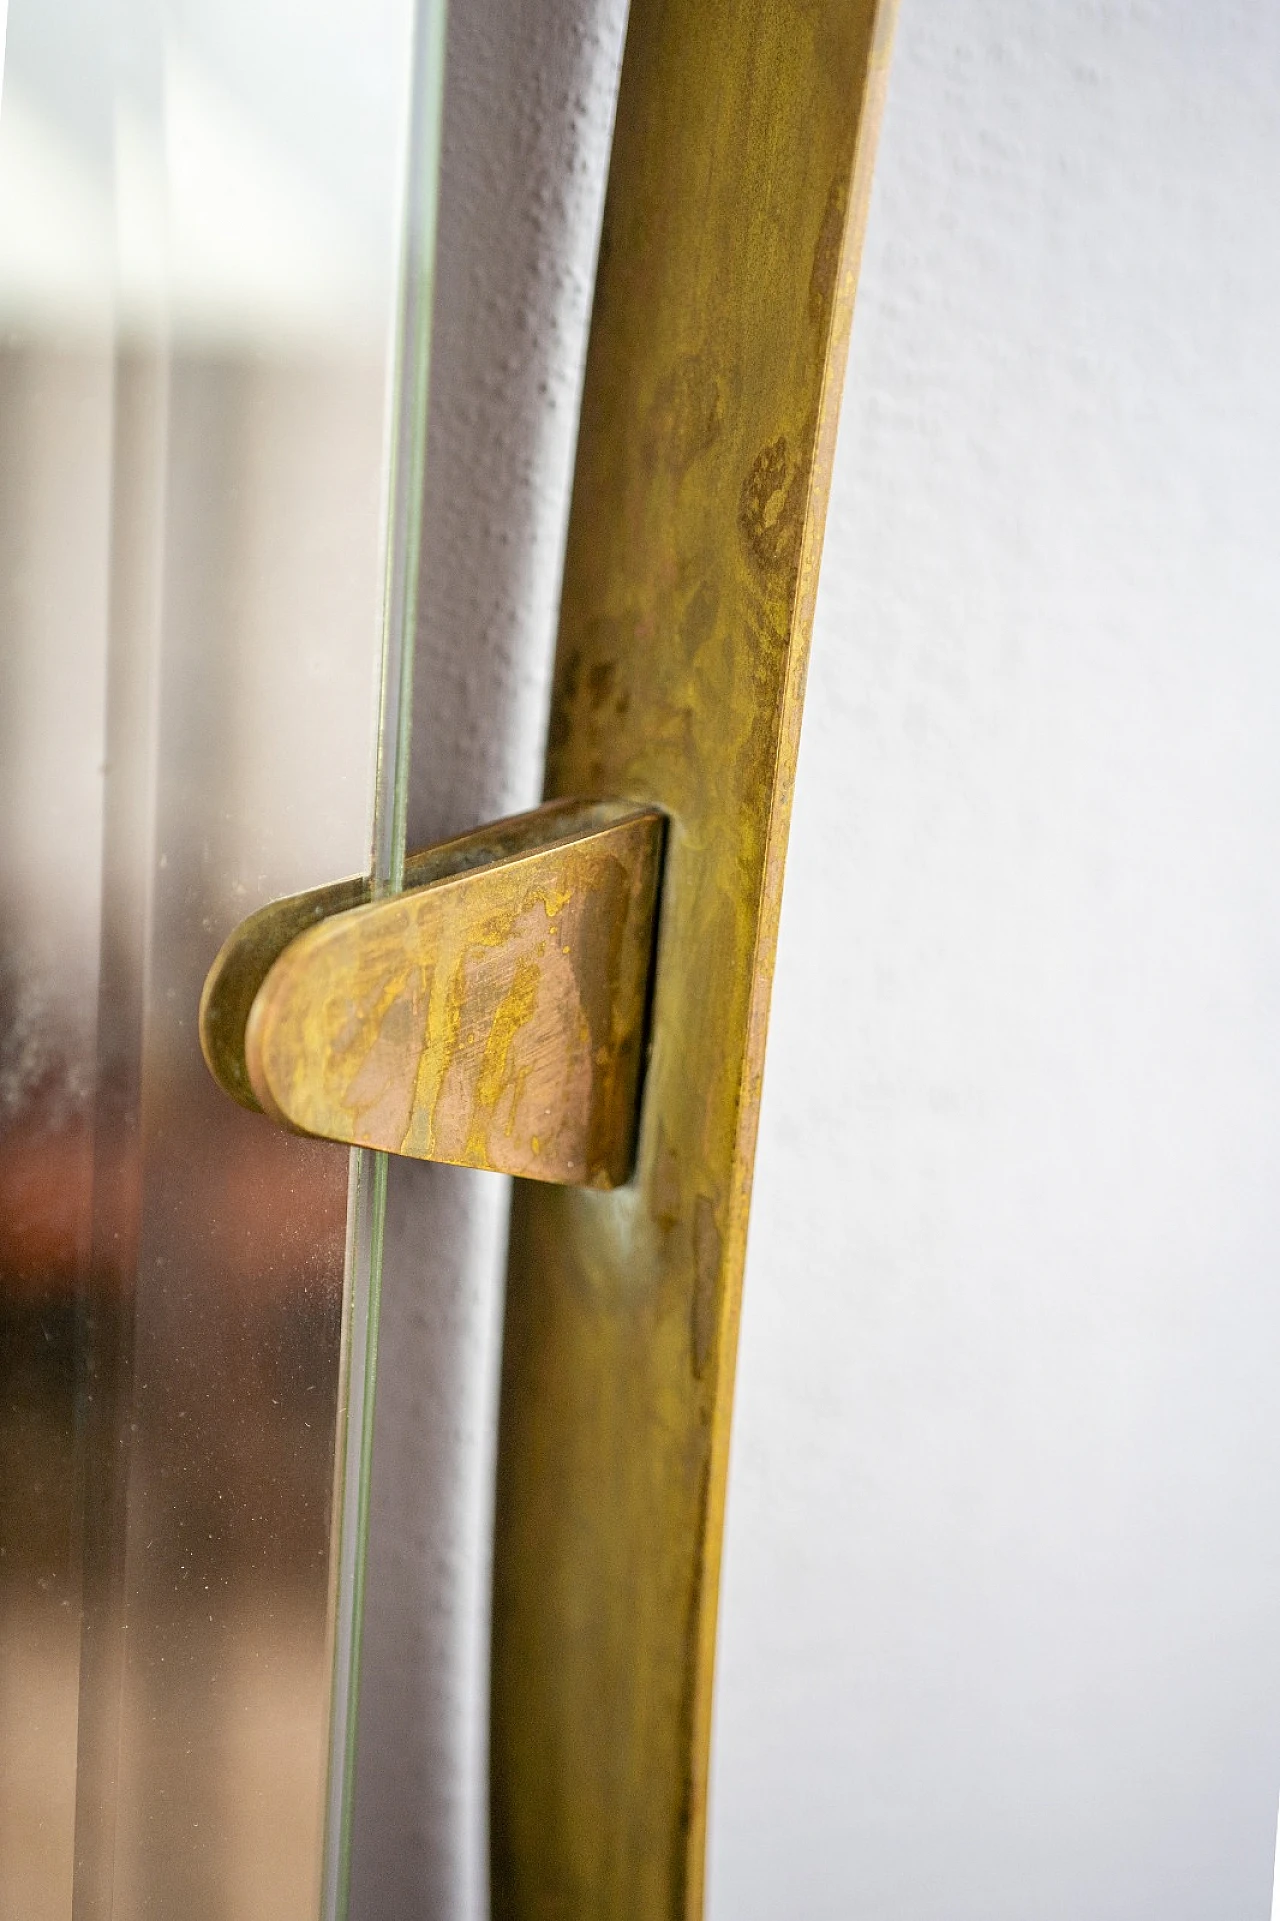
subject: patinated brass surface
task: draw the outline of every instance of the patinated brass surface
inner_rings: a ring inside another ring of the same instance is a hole
[[[714,1639],[732,1377],[765,1033],[805,666],[854,283],[887,61],[889,7],[870,0],[632,0],[585,383],[546,779],[548,794],[626,794],[661,807],[670,818],[650,1060],[633,1183],[612,1194],[521,1185],[514,1209],[504,1350],[495,1553],[491,1783],[493,1911],[511,1921],[668,1921],[700,1914]]]
[[[213,964],[202,1003],[201,1030],[206,1059],[228,1092],[297,1131],[408,1156],[519,1173],[534,1179],[609,1187],[625,1179],[631,1164],[663,829],[662,814],[618,802],[551,805],[414,856],[406,864],[406,893],[370,904],[368,882],[350,881],[272,905],[243,924]]]
[[[244,1050],[245,1029],[253,1002],[272,965],[297,935],[331,915],[368,903],[371,883],[366,877],[349,879],[272,902],[240,922],[219,952],[206,978],[200,1003],[199,1036],[206,1063],[222,1088],[248,1110],[262,1111],[249,1079]]]

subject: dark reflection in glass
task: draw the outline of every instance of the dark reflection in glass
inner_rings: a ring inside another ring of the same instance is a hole
[[[0,344],[0,1883],[9,1912],[38,1921],[67,1915],[70,1905],[80,1623],[75,1438],[76,1334],[89,1245],[101,835],[102,683],[108,507],[106,473],[111,397],[108,357],[89,325],[78,340],[45,339],[13,327]]]

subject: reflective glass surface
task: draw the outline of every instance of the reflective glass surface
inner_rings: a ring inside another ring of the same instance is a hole
[[[311,1916],[319,1898],[331,1655],[331,1536],[349,1170],[345,1149],[287,1137],[216,1090],[200,1058],[195,1018],[204,970],[234,924],[266,899],[368,867],[378,730],[397,293],[413,22],[409,0],[117,0],[11,0],[0,117],[0,1499],[0,1915],[77,1917]]]

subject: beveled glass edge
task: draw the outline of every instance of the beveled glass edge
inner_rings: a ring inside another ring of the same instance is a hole
[[[418,605],[447,20],[447,0],[415,0],[403,180],[403,207],[392,377],[388,398],[381,687],[370,872],[374,899],[401,891],[404,882],[414,644]],[[351,1156],[331,1558],[332,1681],[320,1906],[322,1921],[347,1921],[356,1777],[361,1654],[372,1464],[382,1257],[387,1187],[387,1155],[355,1148]]]

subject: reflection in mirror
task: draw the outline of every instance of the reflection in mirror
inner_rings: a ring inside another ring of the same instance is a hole
[[[11,0],[0,115],[0,1627],[0,1880],[7,1911],[41,1921],[76,1916],[309,1917],[318,1899],[329,1684],[329,1563],[348,1173],[345,1151],[283,1135],[221,1097],[201,1063],[194,1020],[205,967],[232,925],[265,899],[368,867],[380,656],[386,427],[412,21],[410,1],[174,0],[101,9],[84,0]]]

